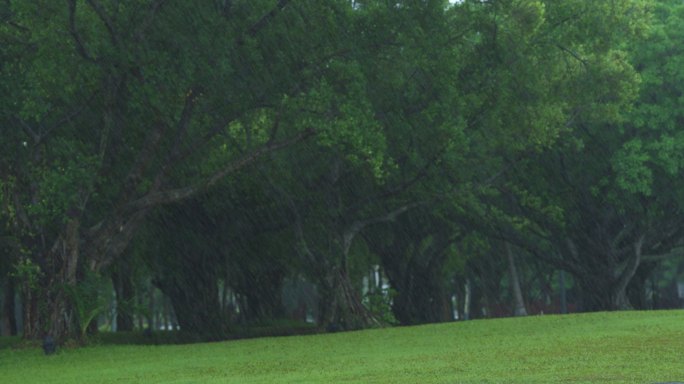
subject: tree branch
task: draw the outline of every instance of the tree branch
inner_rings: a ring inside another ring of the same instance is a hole
[[[104,25],[108,32],[112,43],[115,47],[119,47],[119,40],[112,21],[109,17],[104,9],[101,5],[97,0],[87,0],[87,2],[90,6],[95,12]]]
[[[275,8],[274,8],[266,14],[262,16],[259,20],[248,29],[247,34],[251,37],[253,37],[262,29],[280,12],[287,6],[290,0],[279,0]]]
[[[194,109],[197,99],[202,92],[197,88],[192,88],[187,92],[183,109],[179,120],[177,124],[175,138],[171,150],[165,158],[152,184],[151,191],[158,191],[162,184],[166,175],[176,162],[181,155],[180,146],[187,131],[190,125]],[[214,137],[213,133],[210,137]]]
[[[395,221],[399,215],[411,209],[423,204],[419,202],[412,203],[403,205],[384,215],[364,220],[358,220],[352,223],[352,225],[344,231],[343,240],[343,249],[345,258],[350,248],[354,238],[361,230],[370,225],[379,223]]]
[[[617,283],[615,292],[620,292],[624,291],[631,280],[635,274],[637,269],[642,261],[642,250],[645,239],[645,235],[641,235],[634,244],[634,255],[630,258],[628,263],[620,275]]]
[[[306,139],[315,134],[314,129],[307,129],[299,134],[286,140],[269,144],[262,147],[234,161],[205,179],[194,185],[170,190],[149,193],[141,198],[132,202],[127,205],[128,208],[135,210],[153,206],[175,202],[188,198],[200,192],[204,191],[228,175],[234,173],[251,164],[264,155],[293,145]]]
[[[70,33],[74,40],[76,45],[76,49],[80,56],[81,56],[88,61],[95,63],[98,63],[99,61],[92,57],[88,52],[81,37],[78,32],[76,28],[76,0],[67,0],[68,5],[69,9],[69,29]]]
[[[669,258],[684,256],[684,246],[679,246],[674,248],[668,252],[661,254],[656,254],[642,255],[642,262],[657,262]]]

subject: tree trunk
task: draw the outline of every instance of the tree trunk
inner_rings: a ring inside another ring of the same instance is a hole
[[[382,265],[392,288],[397,292],[393,300],[392,311],[396,319],[403,325],[431,323],[448,321],[452,320],[453,315],[450,310],[450,299],[444,284],[442,273],[445,255],[441,246],[436,246],[432,249],[424,252],[415,252],[407,253],[408,243],[404,242],[398,242],[388,247],[377,247],[375,251],[380,255]]]
[[[134,323],[132,311],[135,298],[135,294],[129,268],[120,265],[112,274],[112,283],[114,288],[116,299],[116,316],[117,332],[132,331],[134,328]]]
[[[5,328],[7,334],[13,336],[17,335],[17,324],[15,311],[16,311],[15,303],[15,298],[16,294],[15,289],[15,284],[12,278],[8,278],[5,284],[3,304],[3,317],[2,322],[4,330]]]
[[[227,337],[228,325],[220,310],[220,304],[218,294],[218,286],[215,281],[200,279],[193,284],[181,284],[168,283],[160,285],[161,290],[170,300],[181,331],[194,334],[205,340],[220,340]]]
[[[567,299],[567,292],[565,278],[565,271],[560,269],[559,274],[559,279],[560,311],[561,314],[568,314]]]
[[[658,265],[658,263],[652,262],[647,263],[642,263],[638,268],[636,273],[627,286],[627,296],[634,309],[641,310],[655,309],[655,297],[656,293],[654,289],[651,290],[652,297],[648,297],[647,292],[647,287],[649,280],[653,272]]]
[[[153,283],[169,298],[181,330],[198,336],[202,339],[209,340],[219,340],[226,337],[228,329],[228,323],[221,308],[219,295],[218,272],[211,255],[189,252],[182,252],[173,270],[159,271]]]
[[[393,312],[398,321],[404,325],[431,323],[450,321],[448,298],[440,278],[439,270],[417,263],[410,263],[401,279],[392,281],[392,285],[398,292],[394,299]]]
[[[139,329],[142,330],[144,329],[144,315],[142,314],[138,314],[137,317],[137,324]],[[143,301],[143,296],[144,295],[140,294],[136,296],[136,305],[140,308],[142,308],[144,304]]]
[[[325,284],[328,286],[323,289],[322,299],[326,304],[320,310],[322,320],[321,324],[325,326],[330,330],[352,330],[366,328],[380,325],[380,323],[375,317],[363,304],[359,295],[350,280],[346,270],[342,267],[336,267],[329,273]]]
[[[157,330],[157,325],[155,321],[156,317],[157,307],[156,309],[155,291],[155,287],[151,285],[149,288],[148,307],[148,328],[152,330]]]
[[[257,273],[260,275],[256,278],[252,279],[248,285],[240,287],[240,293],[243,294],[247,302],[247,310],[246,317],[247,321],[252,323],[266,321],[278,318],[283,318],[285,315],[285,310],[282,303],[282,289],[284,278],[284,271],[276,269],[268,270],[260,269]]]
[[[60,344],[70,338],[77,338],[81,335],[77,330],[73,306],[73,299],[69,294],[76,294],[77,273],[79,258],[80,236],[79,238],[80,223],[78,219],[72,217],[66,225],[63,233],[43,258],[38,258],[42,265],[37,266],[41,268],[25,275],[22,284],[22,291],[24,307],[24,328],[23,337],[28,340],[42,339],[46,334],[51,336]]]
[[[620,310],[634,309],[627,295],[627,288],[629,284],[633,279],[638,269],[642,262],[642,249],[644,242],[644,236],[640,236],[634,244],[634,252],[624,263],[623,269],[616,273],[615,268],[611,268],[597,269],[594,275],[576,275],[575,277],[579,284],[582,295],[582,310],[587,311]]]
[[[610,280],[604,276],[574,276],[578,285],[581,301],[580,303],[582,312],[609,311],[631,309],[632,307],[626,293],[626,289],[617,285],[614,280]]]
[[[524,301],[520,284],[520,281],[516,266],[515,259],[513,252],[509,243],[505,244],[508,262],[510,279],[510,286],[514,302],[514,316],[527,316],[527,312]]]
[[[464,288],[464,307],[463,312],[464,320],[471,320],[472,306],[472,281],[468,278],[466,278],[466,282]]]

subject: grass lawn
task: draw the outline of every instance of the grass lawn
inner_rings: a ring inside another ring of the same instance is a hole
[[[54,356],[43,356],[39,349],[14,349],[6,346],[0,350],[0,383],[314,383],[651,383],[661,381],[684,381],[684,311],[602,313],[559,316],[546,315],[515,319],[487,320],[320,335],[263,338],[215,343],[158,346],[102,345],[61,351]]]

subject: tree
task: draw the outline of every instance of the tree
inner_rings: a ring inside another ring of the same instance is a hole
[[[446,211],[429,214],[431,224],[473,208],[477,196],[527,151],[546,148],[577,121],[612,121],[634,79],[621,53],[614,48],[639,27],[643,1],[625,0],[602,3],[539,1],[466,1],[452,5],[445,1],[362,1],[270,0],[193,3],[158,0],[85,0],[23,2],[10,0],[2,4],[0,86],[7,96],[0,99],[1,150],[0,161],[3,214],[18,245],[26,314],[24,337],[37,338],[48,332],[60,340],[75,335],[74,296],[85,275],[100,273],[119,262],[147,219],[163,205],[184,203],[206,210],[203,195],[226,183],[243,183],[233,175],[243,170],[248,180],[267,174],[267,182],[254,184],[275,191],[279,207],[287,206],[295,220],[292,228],[299,252],[313,269],[330,307],[322,311],[327,322],[345,321],[351,328],[375,323],[361,303],[350,279],[348,263],[361,234],[375,224],[395,221],[403,214],[423,204],[448,201]],[[185,269],[191,257],[209,284],[193,294],[207,297],[207,307],[215,304],[214,296],[202,294],[216,289],[216,265],[225,260],[202,250],[184,249],[188,260],[169,258]],[[186,277],[168,272],[160,285],[177,300],[179,312],[190,289]],[[205,321],[220,330],[221,319],[196,320],[188,310],[185,326],[196,329]],[[267,159],[276,165],[264,170],[249,166]],[[158,217],[177,214],[172,207]],[[213,219],[207,211],[197,220]],[[193,230],[183,230],[182,236],[194,236]],[[238,269],[249,270],[242,259]],[[278,281],[282,269],[273,269]]]
[[[190,200],[180,205],[169,207],[158,213],[152,222],[151,232],[145,240],[149,245],[145,249],[152,274],[153,283],[171,300],[180,327],[184,332],[195,333],[210,340],[218,340],[225,338],[229,323],[220,309],[218,280],[222,273],[224,263],[217,242],[210,240],[214,233],[212,227],[216,225],[215,220],[204,212],[198,201]]]
[[[249,323],[268,321],[284,316],[281,298],[283,281],[294,264],[294,247],[290,236],[282,235],[290,224],[284,208],[263,192],[269,190],[257,178],[243,176],[224,181],[215,192],[159,211],[146,225],[146,234],[135,245],[138,252],[149,266],[154,284],[169,297],[176,313],[182,330],[213,339],[224,338],[232,320],[219,309],[219,283],[241,297],[238,302],[241,319]],[[187,314],[192,314],[192,321],[187,320]]]
[[[451,292],[449,285],[452,271],[448,268],[450,258],[459,257],[454,248],[456,243],[464,236],[461,229],[456,226],[446,217],[435,217],[432,207],[421,209],[413,210],[392,223],[384,226],[385,228],[369,232],[365,238],[372,251],[379,255],[383,268],[394,291],[392,310],[397,320],[404,325],[440,322],[452,320],[450,300]]]
[[[677,173],[681,166],[678,135],[675,128],[679,119],[676,104],[677,96],[673,96],[671,79],[677,72],[668,72],[669,64],[662,65],[663,49],[679,45],[668,38],[668,34],[680,26],[674,20],[681,5],[660,3],[656,9],[657,21],[648,39],[635,41],[627,47],[630,53],[613,56],[624,63],[630,58],[643,79],[633,111],[618,115],[612,120],[579,115],[575,121],[576,130],[564,140],[564,144],[537,156],[534,160],[516,165],[514,181],[502,188],[505,194],[516,197],[508,200],[527,235],[507,233],[503,237],[516,238],[517,244],[525,244],[540,257],[573,274],[581,291],[584,310],[624,309],[632,307],[627,292],[629,286],[642,287],[654,262],[679,253],[682,241],[680,210],[681,197],[677,191]],[[668,51],[668,63],[677,61],[677,53]]]
[[[117,261],[154,206],[183,200],[206,190],[227,175],[241,170],[267,153],[298,143],[315,133],[329,141],[337,137],[336,124],[352,116],[338,107],[346,95],[333,92],[326,79],[340,70],[330,63],[335,61],[344,68],[345,16],[351,11],[347,2],[309,2],[270,1],[230,2],[222,5],[159,1],[136,1],[125,4],[115,1],[70,1],[64,3],[11,1],[1,32],[13,59],[3,66],[3,84],[14,98],[2,100],[3,144],[12,156],[4,160],[2,182],[12,204],[12,217],[28,262],[35,266],[40,285],[25,308],[46,311],[25,324],[24,337],[35,338],[45,331],[61,339],[71,334],[70,303],[61,287],[78,285],[77,272],[81,267],[97,272]],[[214,162],[201,161],[210,152]]]

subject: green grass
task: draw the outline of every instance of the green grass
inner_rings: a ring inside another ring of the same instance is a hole
[[[335,334],[265,338],[214,343],[160,346],[102,345],[62,351],[56,355],[44,357],[40,350],[7,348],[0,349],[0,383],[346,383],[650,383],[660,381],[684,380],[684,311],[659,311],[582,314],[566,316],[540,316],[517,319],[486,320],[412,327],[404,327]]]

